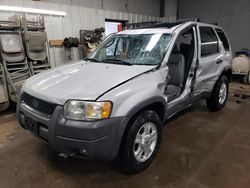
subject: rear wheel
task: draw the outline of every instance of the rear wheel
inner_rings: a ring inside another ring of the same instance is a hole
[[[161,121],[158,115],[154,111],[148,110],[150,111],[145,111],[138,115],[134,121],[133,121],[131,126],[125,136],[124,142],[121,148],[120,156],[121,160],[121,164],[124,170],[128,173],[137,173],[142,171],[148,167],[152,162],[156,156],[157,152],[158,152],[161,141],[162,130],[162,126]]]
[[[210,98],[206,99],[207,106],[210,110],[215,111],[217,111],[221,109],[225,106],[227,98],[228,98],[229,86],[229,82],[226,76],[221,76],[217,82],[216,83],[213,90]]]

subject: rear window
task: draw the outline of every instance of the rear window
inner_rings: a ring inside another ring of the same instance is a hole
[[[218,39],[214,30],[212,27],[202,26],[200,28],[201,46],[201,57],[204,57],[209,56],[215,54],[219,52]]]
[[[216,31],[219,37],[223,44],[225,50],[228,51],[230,50],[229,42],[224,32],[220,29],[216,29]]]

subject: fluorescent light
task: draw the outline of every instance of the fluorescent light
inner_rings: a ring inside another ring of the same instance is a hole
[[[42,14],[49,15],[66,16],[66,12],[56,11],[42,9],[28,8],[23,7],[7,6],[0,6],[0,10],[5,11],[22,12],[27,13]]]

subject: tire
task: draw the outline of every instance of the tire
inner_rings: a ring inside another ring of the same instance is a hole
[[[162,135],[162,123],[157,113],[153,111],[149,110],[143,112],[137,116],[131,124],[129,129],[124,137],[120,152],[119,160],[123,171],[126,173],[133,174],[138,173],[146,169],[152,162],[156,156],[160,146]],[[144,127],[150,127],[151,125],[150,134],[152,137],[148,144],[144,141],[144,145],[135,140],[144,140],[140,138],[148,131]],[[147,148],[146,144],[147,145],[154,146],[151,151],[151,155],[148,149],[144,150],[143,147]],[[157,139],[152,141],[155,134]],[[146,151],[143,156],[143,150]],[[150,155],[145,155],[148,153]],[[141,158],[140,156],[141,153]]]
[[[225,105],[228,97],[229,89],[229,82],[226,76],[225,77],[224,75],[219,78],[214,87],[211,95],[209,99],[208,97],[206,100],[207,106],[211,111],[218,111],[222,109]],[[222,97],[222,94],[220,95],[220,90],[221,92],[222,87],[226,86],[225,91],[225,92]],[[221,98],[219,97],[221,96],[222,98]]]

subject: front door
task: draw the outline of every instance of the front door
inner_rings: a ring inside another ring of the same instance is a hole
[[[168,99],[168,107],[167,112],[168,112],[167,116],[170,116],[179,111],[183,109],[188,103],[191,91],[192,82],[194,78],[194,73],[197,57],[197,39],[196,35],[195,26],[192,26],[187,28],[180,32],[176,40],[171,54],[167,63],[168,68],[169,68],[167,84],[166,91],[165,93]]]

